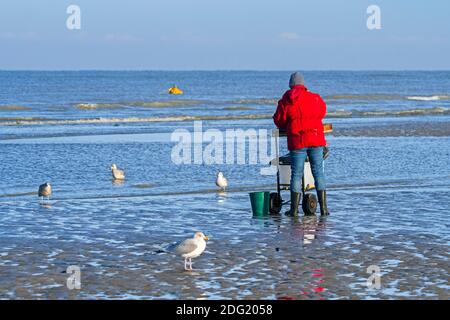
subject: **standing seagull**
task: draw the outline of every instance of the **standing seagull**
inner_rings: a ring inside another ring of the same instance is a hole
[[[184,270],[192,270],[192,258],[196,258],[202,254],[206,247],[206,241],[210,239],[201,232],[196,232],[193,238],[185,240],[175,247],[175,251],[177,254],[185,258],[184,265]],[[187,266],[189,260],[189,269]]]
[[[46,198],[47,196],[48,201],[49,200],[52,193],[52,189],[50,184],[46,182],[46,183],[39,186],[38,195],[43,201],[45,196]]]
[[[117,164],[112,164],[111,167],[112,175],[115,180],[123,180],[125,179],[125,175],[123,170],[117,169],[119,168],[115,165]]]
[[[226,178],[224,177],[223,173],[219,171],[217,175],[216,184],[219,187],[224,191],[226,190],[224,189],[228,186],[228,182]]]

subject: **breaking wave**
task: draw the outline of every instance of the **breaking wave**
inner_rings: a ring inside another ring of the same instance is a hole
[[[390,100],[400,100],[404,98],[400,95],[378,94],[340,94],[342,95],[337,95],[325,96],[324,99],[327,100],[354,100],[369,101]]]
[[[396,94],[340,94],[338,95],[334,95],[324,96],[325,101],[330,100],[349,100],[372,101],[404,100],[427,101],[450,100],[450,95],[444,95],[422,96],[407,96]],[[279,98],[260,98],[256,99],[242,99],[238,100],[228,101],[229,104],[248,105],[277,105]]]
[[[337,110],[335,111],[328,111],[327,113],[327,117],[337,118],[340,117],[350,117],[354,114],[353,113],[352,111],[341,110]]]
[[[392,111],[372,111],[362,112],[362,115],[367,116],[407,116],[422,115],[445,114],[450,113],[450,108],[438,107],[434,107],[436,108],[423,108],[406,110]]]
[[[135,107],[140,108],[172,108],[191,107],[201,105],[216,105],[220,102],[215,101],[183,99],[175,100],[147,101],[134,101],[111,103],[81,103],[75,104],[75,108],[82,110],[119,109],[117,108],[131,108]],[[372,101],[405,100],[414,101],[435,101],[450,100],[450,95],[416,96],[409,96],[382,94],[344,94],[340,95],[324,96],[326,102],[345,103],[345,100]],[[276,106],[278,102],[278,98],[258,98],[254,99],[241,99],[222,102],[225,110],[251,110],[249,106]],[[0,110],[27,110],[27,107],[17,106],[0,106]]]
[[[436,95],[432,96],[413,96],[407,97],[408,100],[421,101],[431,101],[446,100],[450,100],[450,96],[446,95]]]
[[[18,105],[0,105],[0,111],[16,111],[27,110],[31,110],[31,108],[29,107]]]
[[[120,104],[116,104],[100,103],[80,103],[74,106],[77,107],[75,108],[82,110],[88,110],[107,109],[114,109],[122,107]]]
[[[391,94],[368,94],[370,95],[364,94],[344,94],[342,95],[336,95],[326,96],[324,100],[350,100],[373,101],[399,100],[425,101],[433,101],[446,100],[450,100],[450,96],[448,95],[419,96],[406,96]]]
[[[85,124],[129,123],[150,122],[171,122],[192,121],[201,120],[205,121],[224,120],[248,120],[271,119],[273,114],[252,114],[236,114],[214,115],[190,115],[168,116],[140,117],[128,117],[124,118],[110,117],[89,118],[75,119],[60,119],[38,118],[28,117],[4,118],[0,117],[0,125],[60,125]],[[429,108],[402,110],[393,110],[389,111],[381,110],[366,111],[346,110],[332,110],[327,113],[326,118],[379,117],[393,117],[410,116],[433,115],[445,115],[450,114],[450,108],[438,107],[433,108]]]
[[[339,94],[335,95],[324,96],[325,101],[332,100],[336,101],[345,100],[373,101],[405,100],[422,101],[429,101],[450,100],[450,95],[444,95],[422,96],[405,96],[397,94]],[[249,105],[277,105],[279,98],[259,98],[257,99],[244,99],[229,101],[228,104]]]
[[[243,111],[254,110],[254,108],[246,106],[230,106],[228,107],[224,107],[223,110],[234,111]]]
[[[246,115],[240,115],[206,116],[208,115],[200,116],[177,116],[155,117],[139,117],[117,118],[96,118],[74,119],[48,119],[26,118],[0,118],[0,125],[60,125],[83,124],[96,124],[119,123],[157,122],[172,122],[191,121],[202,120],[206,121],[223,120],[243,120],[268,119],[272,117],[272,115],[262,114],[248,114]]]
[[[83,110],[113,109],[131,107],[154,108],[160,108],[181,107],[185,107],[199,105],[206,102],[198,100],[169,100],[165,101],[135,101],[115,103],[79,103],[75,105],[76,109]]]
[[[193,100],[186,100],[188,99],[183,100],[178,100],[156,101],[136,101],[125,103],[123,104],[126,106],[146,107],[153,108],[168,108],[172,107],[193,106],[203,104],[207,101]]]
[[[255,99],[243,99],[228,101],[229,104],[248,105],[277,105],[279,100],[279,98],[259,98]]]
[[[434,108],[423,108],[400,110],[383,110],[361,111],[348,111],[344,110],[330,111],[327,113],[327,117],[331,118],[352,117],[373,117],[406,116],[432,115],[443,115],[450,114],[450,108],[440,107],[436,107]]]
[[[133,101],[113,103],[79,103],[75,105],[76,108],[82,110],[108,109],[117,108],[137,107],[148,108],[161,108],[184,107],[190,107],[200,105],[216,105],[221,103],[217,101],[182,99],[175,100],[146,101]],[[260,98],[258,99],[245,99],[226,101],[222,105],[238,108],[239,107],[244,108],[248,105],[275,105],[278,103],[278,99]]]

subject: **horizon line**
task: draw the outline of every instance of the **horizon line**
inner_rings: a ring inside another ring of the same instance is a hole
[[[90,71],[113,72],[291,72],[295,71],[306,72],[449,72],[450,69],[303,69],[299,68],[287,69],[97,69],[93,68],[67,69],[4,69],[0,68],[0,72],[77,72]]]

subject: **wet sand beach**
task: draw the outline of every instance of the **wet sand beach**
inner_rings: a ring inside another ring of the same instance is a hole
[[[425,73],[423,86],[416,88],[416,73],[369,73],[367,83],[360,83],[360,72],[307,73],[313,88],[325,95],[330,114],[325,121],[333,124],[334,130],[327,138],[331,154],[325,163],[331,216],[290,218],[283,215],[253,218],[248,193],[252,191],[276,191],[276,177],[259,174],[267,164],[175,164],[171,156],[174,145],[170,135],[179,128],[192,132],[195,117],[203,118],[203,130],[264,129],[270,133],[274,126],[270,118],[274,110],[277,96],[286,86],[284,72],[229,72],[217,86],[216,73],[175,72],[177,79],[184,82],[185,96],[176,102],[160,93],[165,81],[170,83],[174,73],[154,72],[132,73],[83,72],[29,73],[0,72],[0,150],[0,299],[415,299],[449,299],[450,122],[447,72]],[[205,252],[193,261],[193,272],[184,271],[182,259],[164,251],[167,246],[192,236],[197,230],[210,236]],[[68,266],[78,266],[81,271],[81,290],[67,288]],[[51,199],[40,203],[37,196],[37,187],[48,180],[54,189]],[[381,285],[379,289],[367,287],[370,266],[379,267]],[[228,178],[229,186],[225,192],[219,192],[214,183],[219,169]],[[113,162],[126,171],[126,179],[120,182],[112,180],[110,168]],[[336,77],[351,85],[336,88],[332,85]],[[243,84],[254,83],[250,94]],[[29,82],[39,89],[26,91]],[[283,140],[280,147],[284,155],[287,142]],[[94,79],[88,88],[84,77]],[[394,84],[391,77],[403,80]],[[16,86],[7,86],[13,79]]]

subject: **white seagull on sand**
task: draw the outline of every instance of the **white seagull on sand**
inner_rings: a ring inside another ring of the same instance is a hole
[[[224,177],[223,173],[219,171],[217,175],[216,184],[216,185],[224,191],[226,190],[224,189],[228,186],[228,182],[226,178]]]
[[[117,164],[112,164],[111,167],[112,175],[115,180],[124,180],[125,178],[125,174],[123,170],[117,169],[119,168],[115,165]]]
[[[46,182],[46,183],[43,184],[39,186],[38,195],[43,201],[45,196],[46,198],[47,196],[48,201],[49,200],[52,193],[52,189],[50,184]]]
[[[184,270],[192,270],[192,258],[195,258],[201,255],[204,251],[206,247],[206,241],[210,239],[201,232],[196,232],[193,238],[185,240],[176,246],[175,250],[176,254],[177,254],[185,258],[184,263]],[[189,260],[189,269],[187,266]]]

